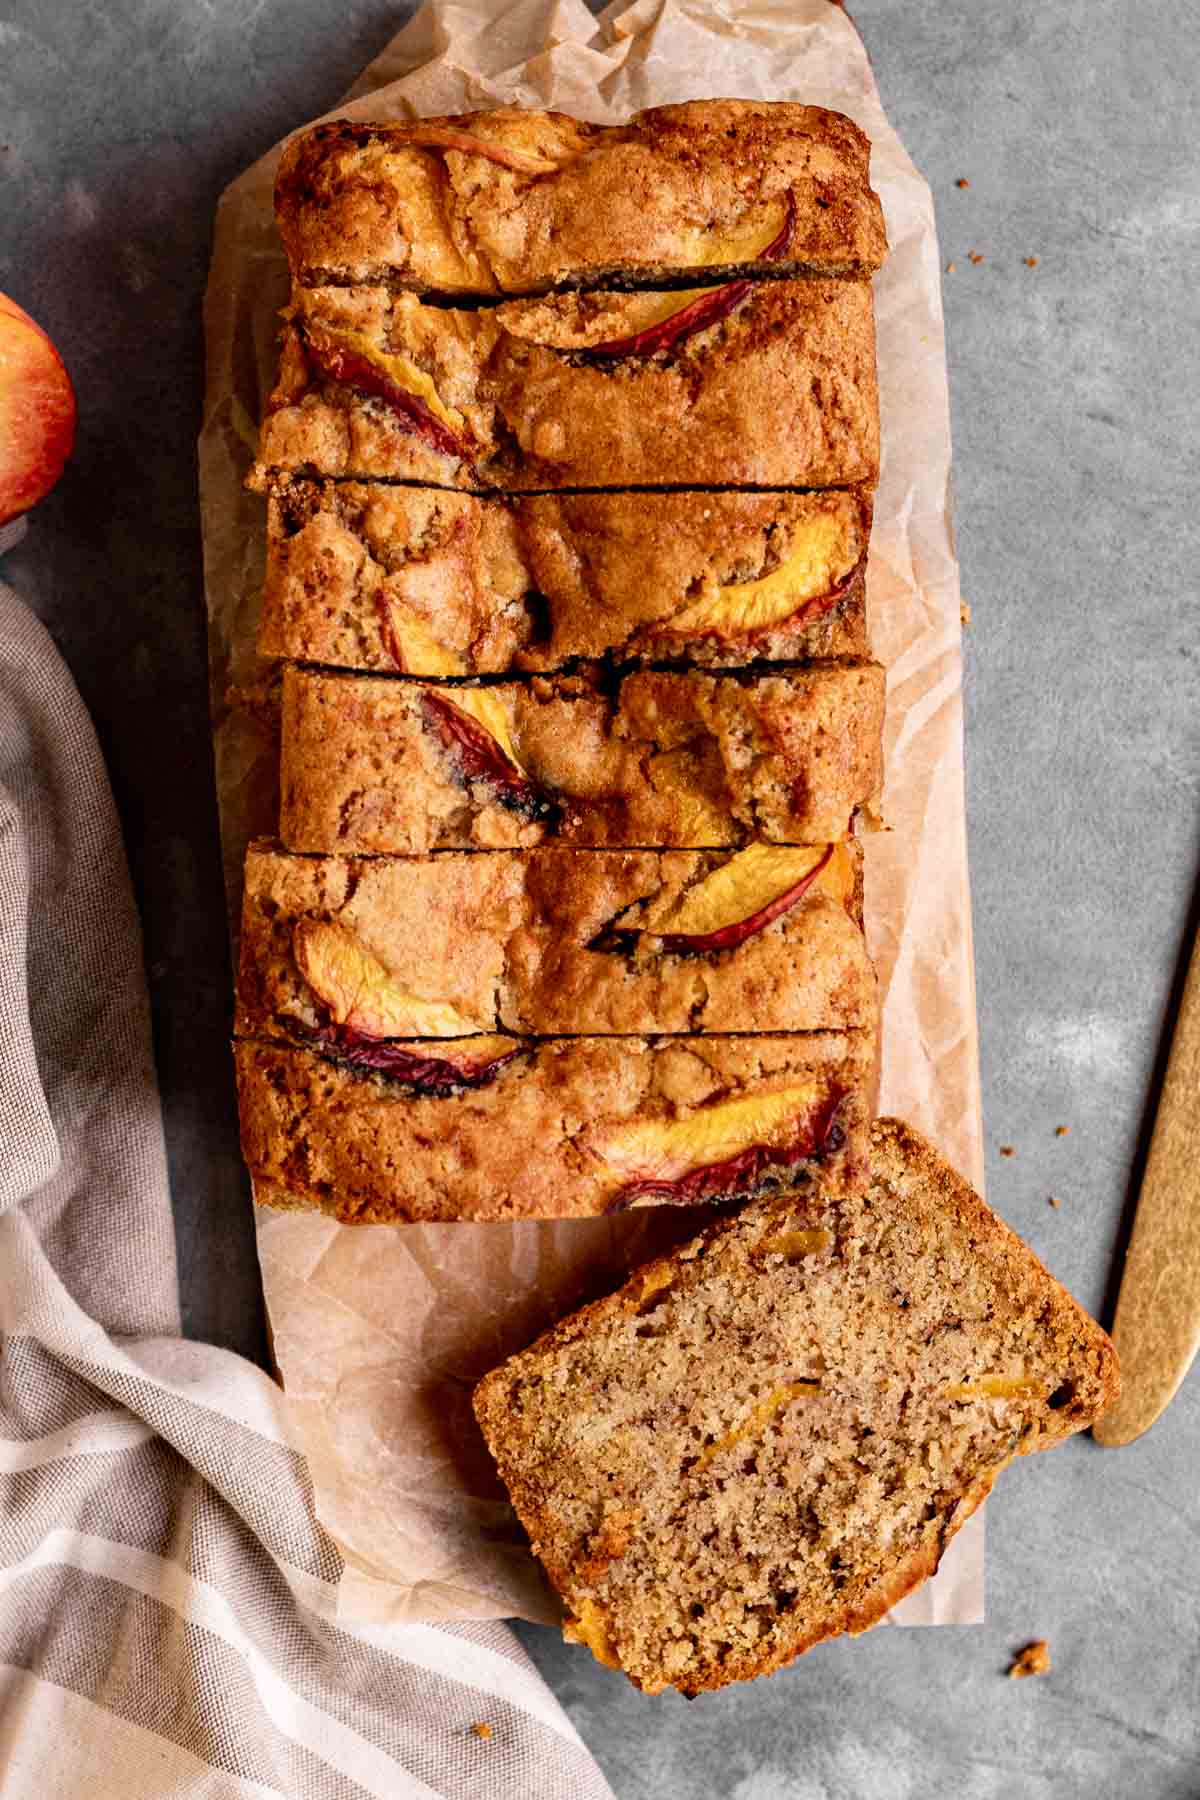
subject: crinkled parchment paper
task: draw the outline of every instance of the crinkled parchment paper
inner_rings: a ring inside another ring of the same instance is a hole
[[[973,1182],[981,1181],[981,1131],[963,796],[959,590],[949,514],[950,444],[938,257],[931,197],[884,117],[861,41],[844,13],[824,0],[637,0],[594,19],[580,0],[432,0],[367,71],[337,113],[364,119],[453,112],[513,101],[613,123],[646,106],[710,95],[791,99],[835,107],[857,119],[873,140],[872,177],[886,212],[892,254],[876,284],[884,455],[867,584],[876,652],[889,669],[887,816],[891,830],[866,838],[868,927],[884,990],[881,1106],[916,1123]],[[477,1226],[343,1228],[319,1216],[262,1213],[257,1233],[275,1354],[311,1466],[320,1516],[348,1558],[340,1604],[356,1618],[558,1616],[493,1475],[468,1407],[473,1380],[567,1308],[611,1285],[633,1260],[692,1231],[694,1218],[666,1209],[621,1219]],[[237,179],[221,200],[206,311],[209,383],[200,453],[218,781],[231,909],[236,911],[246,838],[275,829],[275,753],[265,708],[230,707],[226,694],[262,681],[253,643],[263,551],[264,503],[241,488],[273,370],[277,313],[288,284],[272,221],[273,153]],[[962,1623],[982,1616],[982,1532],[977,1521],[955,1541],[936,1580],[905,1602],[895,1615],[907,1623]]]

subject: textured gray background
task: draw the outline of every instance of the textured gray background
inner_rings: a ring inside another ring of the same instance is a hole
[[[973,619],[967,635],[969,799],[991,1201],[1088,1305],[1109,1318],[1114,1270],[1190,920],[1200,848],[1195,396],[1200,392],[1200,179],[1196,11],[1177,4],[861,0],[854,8],[893,120],[937,196],[946,278],[960,557]],[[106,0],[5,0],[0,18],[0,286],[30,308],[60,343],[80,391],[77,457],[5,572],[55,632],[96,719],[122,810],[145,927],[190,1330],[257,1354],[262,1332],[246,1192],[237,1157],[226,1048],[229,1001],[208,735],[194,452],[201,384],[200,308],[213,209],[222,185],[294,123],[329,106],[408,12],[387,0]],[[625,1800],[1070,1797],[1200,1800],[1200,1374],[1149,1438],[1118,1454],[1079,1441],[1011,1472],[989,1509],[989,1625],[979,1630],[891,1632],[821,1649],[772,1680],[696,1702],[646,1698],[545,1631],[522,1634]],[[1057,1666],[1046,1681],[1006,1682],[1008,1652],[1032,1635],[1049,1635]]]

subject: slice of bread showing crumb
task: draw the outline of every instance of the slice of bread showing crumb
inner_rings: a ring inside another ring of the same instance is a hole
[[[907,1125],[884,1118],[873,1127],[871,1188],[855,1198],[809,1191],[753,1201],[668,1256],[639,1269],[618,1292],[579,1311],[487,1376],[475,1390],[475,1412],[534,1549],[567,1607],[565,1633],[651,1694],[672,1685],[689,1695],[773,1670],[826,1638],[865,1631],[937,1568],[943,1550],[1009,1461],[1086,1428],[1120,1391],[1117,1359],[1111,1341],[971,1188]]]

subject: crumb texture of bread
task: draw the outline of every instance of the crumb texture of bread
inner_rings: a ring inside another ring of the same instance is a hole
[[[873,1032],[779,1036],[634,1039],[609,1037],[531,1040],[498,1037],[388,1044],[372,1065],[354,1065],[347,1047],[327,1054],[267,1040],[239,1040],[235,1046],[243,1150],[259,1203],[327,1212],[345,1224],[588,1216],[659,1204],[692,1204],[805,1183],[819,1165],[826,1185],[853,1187],[864,1180],[875,1050]]]
[[[570,1616],[566,1631],[651,1694],[672,1685],[688,1695],[767,1672],[828,1637],[865,1630],[936,1568],[946,1544],[1015,1456],[1049,1447],[1092,1423],[1120,1389],[1112,1343],[1022,1243],[912,1129],[887,1119],[873,1127],[869,1187],[836,1195],[819,1186],[753,1200],[676,1252],[641,1269],[615,1294],[576,1313],[481,1381],[474,1409],[518,1513]]]
[[[280,837],[293,851],[346,854],[411,854],[440,849],[519,848],[551,840],[578,846],[715,848],[760,839],[778,843],[827,843],[843,837],[855,810],[877,806],[882,782],[883,670],[875,664],[830,664],[743,675],[638,669],[612,686],[577,677],[536,677],[522,684],[436,690],[416,681],[287,669],[283,679]]]
[[[861,850],[849,840],[833,847],[751,847],[749,852],[577,851],[552,847],[487,855],[448,852],[420,858],[331,858],[291,855],[265,843],[252,844],[246,862],[236,1029],[311,1041],[336,1023],[375,1037],[509,1032],[528,1035],[771,1032],[872,1027],[876,1018],[875,980],[861,929]],[[690,937],[667,929],[676,923],[695,926]]]
[[[870,274],[887,252],[881,209],[868,181],[869,141],[848,117],[825,109],[781,102],[710,100],[649,109],[617,127],[597,126],[560,114],[514,108],[401,123],[326,122],[291,139],[281,159],[276,186],[276,218],[293,271],[301,283],[377,283],[452,293],[530,292],[606,279],[661,279],[693,273],[798,272]],[[770,261],[761,256],[786,221],[789,241]]]
[[[729,311],[650,352],[612,351],[692,305],[688,292],[565,294],[472,310],[435,305],[379,287],[295,288],[289,306],[278,380],[264,420],[251,486],[267,492],[291,475],[399,479],[479,492],[676,486],[821,487],[875,482],[879,444],[872,294],[867,282],[804,280],[751,283]]]
[[[711,666],[867,656],[863,572],[871,521],[871,496],[862,488],[815,493],[707,491],[483,497],[430,488],[298,479],[281,485],[269,499],[266,573],[259,636],[261,654],[333,667],[432,676],[552,671],[579,659],[678,661]]]

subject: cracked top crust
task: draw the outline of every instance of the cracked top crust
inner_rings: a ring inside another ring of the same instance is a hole
[[[437,676],[452,662],[462,675],[555,670],[577,659],[676,661],[712,666],[867,655],[863,570],[871,522],[871,495],[862,488],[815,493],[702,491],[481,497],[425,487],[300,479],[281,485],[269,500],[267,566],[259,635],[260,653],[334,667]]]
[[[873,309],[868,283],[782,280],[747,285],[732,307],[656,351],[610,353],[604,348],[674,318],[692,301],[689,289],[676,294],[596,292],[511,301],[486,309],[455,309],[377,287],[296,287],[289,306],[277,387],[271,396],[249,485],[266,492],[290,474],[412,480],[472,491],[685,486],[740,487],[822,487],[874,482],[879,456]]]
[[[538,677],[517,685],[438,687],[409,679],[329,675],[288,667],[283,680],[280,837],[291,850],[346,854],[420,853],[439,848],[512,848],[552,840],[582,846],[718,847],[761,838],[775,842],[824,843],[843,838],[855,809],[877,807],[882,779],[883,670],[877,665],[827,665],[810,669],[736,675],[644,670],[625,675],[610,691],[579,676]],[[458,710],[477,703],[487,726],[483,736]]]
[[[235,1044],[243,1151],[260,1204],[325,1211],[345,1223],[591,1216],[639,1205],[670,1203],[670,1190],[647,1192],[641,1176],[648,1170],[678,1174],[677,1203],[719,1199],[743,1185],[791,1187],[809,1180],[818,1162],[830,1187],[857,1186],[865,1180],[869,1090],[875,1073],[873,1033],[749,1037],[481,1039],[496,1055],[496,1074],[482,1083],[436,1094],[295,1046],[247,1039]],[[427,1056],[429,1043],[410,1046]]]
[[[870,1188],[862,1195],[834,1195],[817,1184],[795,1194],[754,1200],[680,1249],[639,1269],[618,1292],[575,1313],[485,1378],[475,1390],[475,1412],[533,1547],[568,1608],[566,1634],[651,1693],[672,1685],[689,1695],[771,1671],[828,1637],[864,1631],[936,1569],[945,1546],[1015,1456],[1047,1448],[1089,1425],[1117,1395],[1120,1376],[1112,1343],[1028,1249],[914,1131],[896,1120],[879,1120],[872,1131]]]
[[[434,1022],[445,1035],[505,1032],[533,1035],[626,1033],[803,1031],[868,1027],[875,1023],[875,982],[861,931],[861,854],[852,840],[825,852],[776,851],[780,871],[755,879],[762,849],[754,851],[739,885],[737,853],[538,850],[487,855],[445,853],[419,859],[295,857],[268,844],[254,844],[247,855],[236,1028],[241,1037],[262,1031],[304,1042],[349,1013],[340,963],[361,950],[378,991],[386,982],[387,1011],[360,990],[353,996],[356,1024],[376,1036],[414,1036],[426,1004],[446,1009]],[[728,944],[691,943],[666,929],[690,895],[694,907],[722,874],[735,876],[711,923],[726,923]],[[305,933],[313,923],[330,926],[327,969],[305,960]],[[804,879],[808,864],[817,872],[792,905],[770,917],[769,901]]]
[[[869,141],[851,120],[827,109],[780,102],[708,100],[650,109],[618,127],[594,126],[563,114],[511,109],[399,123],[326,122],[293,138],[283,152],[276,183],[276,219],[291,266],[301,284],[374,283],[455,294],[527,293],[610,280],[651,282],[701,271],[869,274],[880,266],[887,249],[880,205],[869,185]],[[761,258],[790,200],[792,235],[784,255],[769,262]]]

